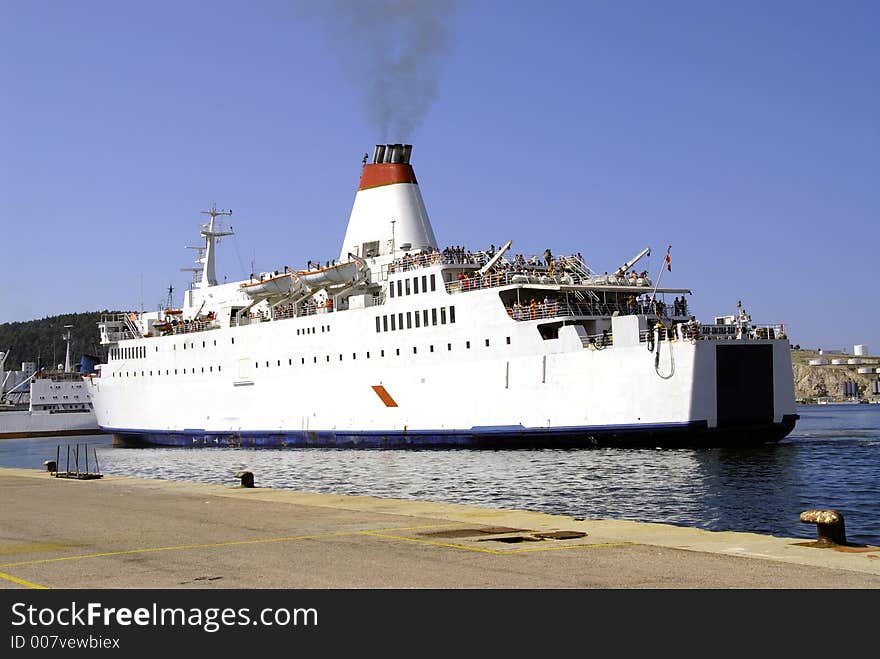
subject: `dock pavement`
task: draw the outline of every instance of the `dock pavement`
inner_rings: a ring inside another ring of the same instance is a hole
[[[716,532],[670,525],[606,519],[579,519],[542,513],[420,501],[323,494],[258,487],[243,487],[232,477],[229,484],[204,484],[106,475],[96,480],[59,479],[42,470],[1,468],[0,473],[0,589],[700,589],[880,589],[880,548],[859,546],[818,547],[810,540],[736,532]]]

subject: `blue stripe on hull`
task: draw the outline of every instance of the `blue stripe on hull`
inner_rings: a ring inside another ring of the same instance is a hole
[[[140,429],[105,428],[105,432],[114,433],[114,445],[131,447],[144,446],[277,448],[440,448],[455,447],[478,448],[569,448],[599,446],[682,446],[747,445],[781,440],[793,429],[798,415],[787,415],[781,423],[709,429],[705,421],[663,424],[546,428],[525,428],[521,426],[477,427],[467,430],[383,431],[262,431],[212,432],[196,429],[177,431],[159,431]]]

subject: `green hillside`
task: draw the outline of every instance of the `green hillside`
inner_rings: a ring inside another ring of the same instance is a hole
[[[71,366],[78,365],[82,353],[101,357],[105,354],[100,344],[97,324],[104,313],[112,312],[100,311],[58,315],[30,321],[5,323],[0,324],[0,352],[10,352],[5,368],[9,370],[18,370],[23,362],[36,362],[39,367],[50,368],[55,365],[64,363],[66,346],[63,337],[67,330],[65,326],[70,325],[71,340],[70,344]]]

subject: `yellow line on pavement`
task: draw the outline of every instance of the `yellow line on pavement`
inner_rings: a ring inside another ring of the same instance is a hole
[[[9,581],[23,586],[27,588],[36,589],[50,589],[46,586],[45,586],[27,581],[4,573],[0,573],[0,579],[4,579]]]
[[[159,552],[214,548],[247,545],[264,544],[336,537],[350,535],[358,535],[365,532],[353,530],[318,534],[247,540],[229,541],[224,542],[141,548],[86,554],[39,559],[1,564],[0,567],[5,568],[75,560]],[[447,527],[449,524],[406,527],[396,527],[383,530],[392,531],[405,531]]]

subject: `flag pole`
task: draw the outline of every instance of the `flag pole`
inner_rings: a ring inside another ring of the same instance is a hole
[[[663,270],[663,265],[671,271],[671,262],[670,257],[671,245],[669,245],[663,263],[659,272],[652,292],[651,301],[651,308],[654,309],[655,307],[655,301],[657,289],[659,285]]]

